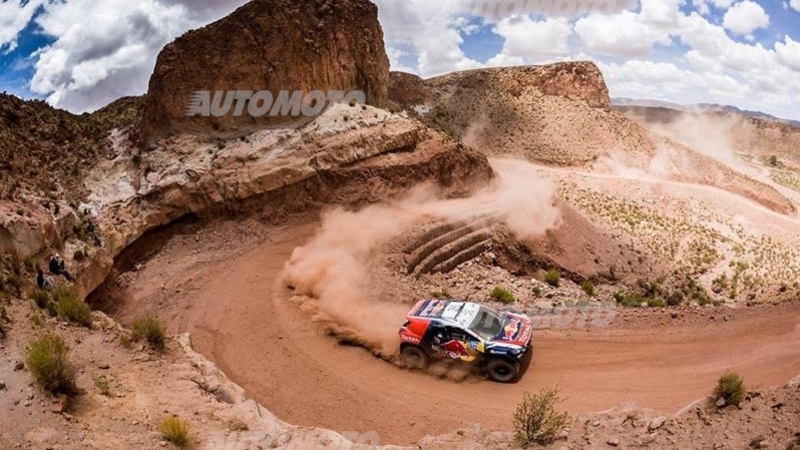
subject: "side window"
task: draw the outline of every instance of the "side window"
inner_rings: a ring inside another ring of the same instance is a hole
[[[462,329],[454,328],[450,328],[450,335],[451,339],[457,340],[463,342],[473,340],[472,336],[471,336]]]
[[[428,339],[434,343],[443,343],[450,340],[448,329],[442,325],[434,324],[429,330]]]

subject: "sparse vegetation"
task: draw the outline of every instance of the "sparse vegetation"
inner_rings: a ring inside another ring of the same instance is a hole
[[[48,334],[30,343],[26,353],[26,364],[34,379],[44,390],[53,394],[71,394],[75,392],[74,370],[68,359],[69,347],[60,336],[53,334]]]
[[[568,413],[556,411],[555,406],[560,401],[558,387],[554,388],[546,388],[536,394],[525,393],[522,400],[517,406],[513,418],[513,425],[515,432],[515,436],[519,444],[525,447],[531,444],[536,443],[545,445],[553,441],[563,430],[569,426],[571,419]]]
[[[7,329],[6,330],[7,324],[11,321],[4,306],[0,304],[0,339],[4,339],[6,337]]]
[[[81,300],[73,290],[69,288],[59,288],[55,290],[54,296],[57,300],[55,304],[55,310],[58,316],[90,328],[92,320],[90,307],[82,300]]]
[[[746,393],[746,389],[743,382],[743,378],[736,372],[732,371],[728,371],[719,378],[713,393],[714,398],[718,400],[722,397],[727,405],[738,405],[744,397]]]
[[[596,295],[596,292],[594,284],[590,280],[587,279],[581,284],[581,288],[588,296],[593,297]]]
[[[516,300],[512,292],[505,288],[498,286],[491,291],[490,296],[493,300],[506,304],[510,304],[515,302]]]
[[[38,289],[32,289],[28,292],[27,296],[35,303],[38,308],[43,309],[47,307],[51,300],[50,295],[46,290]]]
[[[560,283],[561,275],[560,271],[557,269],[551,269],[545,274],[544,281],[548,284],[553,287],[558,287]]]
[[[159,423],[159,430],[163,439],[173,444],[177,447],[182,448],[188,444],[188,440],[189,428],[187,423],[183,420],[176,416],[167,416]]]
[[[434,291],[430,293],[431,298],[442,299],[447,299],[452,298],[451,294],[449,292],[445,291]]]
[[[108,379],[104,376],[94,377],[94,382],[95,386],[102,395],[107,396],[111,395],[110,387]]]
[[[145,316],[134,321],[132,327],[131,340],[136,341],[145,340],[151,348],[161,351],[166,347],[166,333],[165,328],[161,322],[156,318],[152,316]]]
[[[82,249],[78,249],[73,252],[73,259],[76,261],[81,261],[85,258],[85,254]]]
[[[542,291],[540,287],[538,286],[534,286],[531,291],[533,296],[536,298],[541,298],[542,294]]]
[[[5,283],[10,287],[13,288],[18,294],[21,287],[21,281],[18,274],[14,273],[9,273],[6,277]]]
[[[618,292],[614,294],[615,301],[620,305],[626,307],[636,308],[640,307],[643,303],[647,303],[647,299],[637,293],[628,294],[622,292]]]
[[[39,312],[36,312],[30,316],[30,321],[32,325],[33,326],[37,328],[41,327],[44,323],[44,319],[43,315]]]
[[[768,160],[768,164],[773,167],[778,167],[780,163],[777,156],[775,155],[771,155]]]

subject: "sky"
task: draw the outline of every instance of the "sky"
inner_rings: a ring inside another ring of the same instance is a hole
[[[604,75],[612,97],[662,100],[681,104],[720,103],[800,121],[800,46],[800,0],[376,0],[392,69],[429,77],[461,69],[543,63],[580,59],[596,61]],[[95,110],[122,96],[144,94],[159,50],[182,33],[222,18],[247,0],[0,0],[0,90],[28,99],[43,99],[52,105],[78,113]]]

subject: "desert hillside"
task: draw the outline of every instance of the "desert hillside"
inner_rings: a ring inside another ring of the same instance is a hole
[[[465,71],[427,79],[390,70],[376,5],[367,0],[253,0],[217,22],[184,34],[161,50],[145,96],[123,98],[91,114],[75,115],[40,102],[0,96],[0,449],[188,448],[193,449],[307,448],[378,449],[523,448],[511,418],[523,396],[559,386],[563,424],[539,448],[798,448],[800,444],[800,326],[800,158],[796,151],[800,131],[789,124],[719,112],[692,113],[612,104],[602,72],[590,61]],[[464,300],[527,314],[533,329],[533,351],[515,383],[491,383],[481,368],[443,363],[413,371],[399,354],[398,329],[417,300],[431,298]],[[197,90],[283,90],[364,90],[367,102],[332,102],[309,117],[186,116],[186,108]],[[745,379],[737,399],[713,389],[728,370]],[[63,271],[51,256],[63,256]]]

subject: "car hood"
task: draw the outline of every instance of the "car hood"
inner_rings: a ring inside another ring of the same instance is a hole
[[[532,324],[530,320],[527,316],[509,313],[503,313],[503,326],[498,334],[492,340],[493,343],[500,343],[516,345],[520,347],[525,347],[530,343],[532,335]]]

